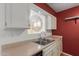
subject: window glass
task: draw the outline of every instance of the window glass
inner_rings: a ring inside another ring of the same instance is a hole
[[[28,31],[29,34],[38,33],[45,32],[45,16],[32,10],[31,9],[30,20],[30,29],[29,27]]]

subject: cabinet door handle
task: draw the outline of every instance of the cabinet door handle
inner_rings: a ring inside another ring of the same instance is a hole
[[[5,26],[7,26],[6,20],[5,22]]]
[[[30,24],[27,25],[30,27]]]

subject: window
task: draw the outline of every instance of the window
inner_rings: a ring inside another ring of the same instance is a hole
[[[30,20],[30,29],[28,29],[28,33],[31,34],[38,33],[45,32],[45,16],[32,10],[31,9]]]

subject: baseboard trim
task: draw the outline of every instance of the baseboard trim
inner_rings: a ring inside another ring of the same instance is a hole
[[[62,54],[64,54],[66,56],[72,56],[72,55],[65,52],[62,52]]]

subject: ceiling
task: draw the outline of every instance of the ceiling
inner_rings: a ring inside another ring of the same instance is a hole
[[[66,10],[73,7],[79,6],[79,3],[49,3],[47,4],[57,12],[62,12],[60,11]]]

